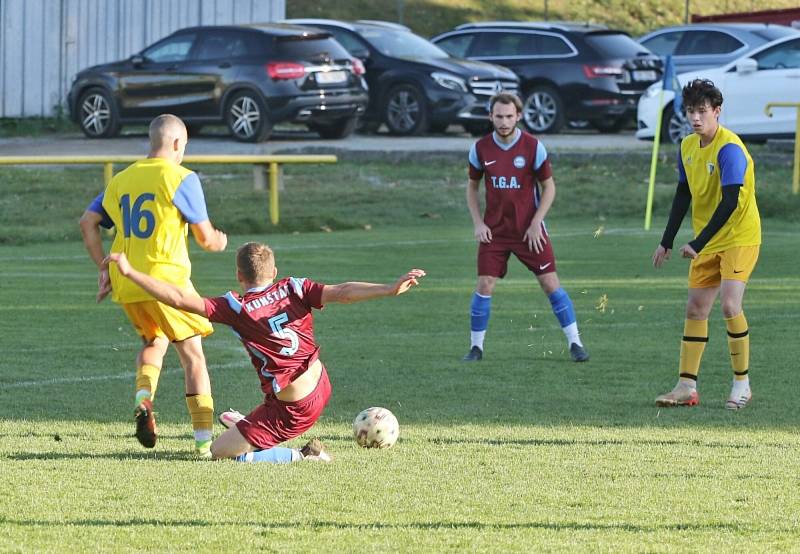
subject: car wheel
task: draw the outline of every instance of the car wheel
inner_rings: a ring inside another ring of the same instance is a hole
[[[266,107],[260,96],[256,93],[248,91],[242,91],[234,94],[227,104],[226,115],[226,122],[235,139],[244,142],[262,142],[268,138],[272,130],[272,124],[268,119]]]
[[[338,119],[330,122],[322,123],[309,123],[309,129],[318,133],[323,139],[342,139],[352,134],[358,123],[358,116]]]
[[[400,135],[417,135],[424,134],[428,129],[427,103],[421,91],[412,85],[400,85],[391,89],[387,95],[384,107],[385,122],[391,134]]]
[[[674,144],[680,143],[683,138],[693,132],[691,127],[688,121],[682,113],[675,114],[672,103],[664,109],[662,120],[662,133],[661,131],[662,140],[666,140]]]
[[[484,136],[488,134],[492,131],[492,124],[488,121],[476,121],[463,124],[464,128],[471,136],[476,137],[480,137]]]
[[[618,133],[626,123],[626,119],[623,117],[618,117],[616,118],[607,118],[595,119],[591,121],[591,125],[597,130],[602,133]]]
[[[102,89],[95,88],[88,90],[82,94],[78,102],[79,125],[83,133],[90,138],[110,138],[118,135],[121,127],[119,115],[115,102],[109,93]]]
[[[529,90],[523,105],[523,120],[528,129],[535,133],[555,133],[561,130],[565,122],[563,104],[559,95],[556,90],[548,86],[536,86]]]

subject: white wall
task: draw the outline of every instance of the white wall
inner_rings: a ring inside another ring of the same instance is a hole
[[[126,58],[177,29],[194,25],[266,22],[284,19],[286,0],[0,0],[0,117],[53,116],[66,102],[66,96],[76,72],[93,65]]]

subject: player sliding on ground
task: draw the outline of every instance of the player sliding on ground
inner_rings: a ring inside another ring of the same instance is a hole
[[[494,131],[476,142],[470,150],[468,167],[469,177],[466,196],[468,208],[474,224],[474,236],[479,241],[477,267],[479,280],[471,302],[471,347],[463,361],[479,361],[483,358],[484,340],[491,312],[491,298],[496,282],[505,276],[509,257],[513,253],[536,277],[542,290],[549,299],[554,313],[567,339],[567,345],[573,361],[586,362],[589,357],[580,339],[573,304],[568,294],[561,286],[556,270],[556,261],[544,220],[555,198],[555,184],[549,159],[544,146],[537,138],[517,128],[522,114],[522,103],[516,95],[500,92],[490,100],[490,117]],[[480,180],[484,180],[486,205],[484,213],[480,213],[478,194]]]
[[[320,416],[332,392],[326,369],[319,359],[319,349],[314,338],[312,307],[319,310],[327,303],[349,303],[406,293],[426,272],[414,268],[391,284],[349,282],[336,285],[323,285],[304,278],[286,277],[275,282],[277,271],[272,250],[265,245],[251,242],[239,247],[236,257],[236,276],[245,294],[230,292],[215,298],[202,298],[190,289],[185,290],[153,278],[133,269],[123,254],[110,254],[105,263],[116,262],[120,274],[128,278],[161,302],[231,327],[250,355],[265,394],[264,402],[246,416],[233,411],[222,414],[219,419],[228,429],[211,444],[213,459],[232,458],[244,462],[286,463],[305,459],[331,461],[320,441],[314,439],[299,450],[277,446],[283,442],[295,438],[310,429]]]

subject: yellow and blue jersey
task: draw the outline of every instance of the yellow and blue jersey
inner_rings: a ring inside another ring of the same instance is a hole
[[[160,280],[182,287],[190,287],[191,266],[188,254],[188,223],[199,223],[208,219],[204,196],[199,179],[195,173],[171,161],[159,158],[148,158],[134,163],[112,179],[98,204],[99,197],[87,208],[107,217],[102,224],[112,223],[117,230],[110,252],[124,252],[134,268]],[[111,264],[110,271],[114,302],[129,303],[152,300],[152,297],[131,281],[120,276],[116,264]]]
[[[722,190],[724,186],[741,185],[736,209],[722,227],[703,248],[703,253],[720,252],[736,246],[753,246],[761,244],[761,232],[760,219],[755,196],[755,181],[753,161],[743,143],[736,134],[720,125],[712,142],[704,147],[700,147],[700,136],[693,133],[682,140],[678,162],[679,181],[688,184],[691,195],[692,223],[695,237],[705,228],[722,199]]]

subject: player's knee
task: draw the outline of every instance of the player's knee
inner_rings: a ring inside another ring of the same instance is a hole
[[[496,283],[496,278],[487,276],[481,276],[478,280],[476,291],[480,294],[484,296],[491,296]]]
[[[731,318],[737,315],[742,312],[742,306],[740,302],[736,299],[722,299],[721,304],[723,314],[725,318]]]

